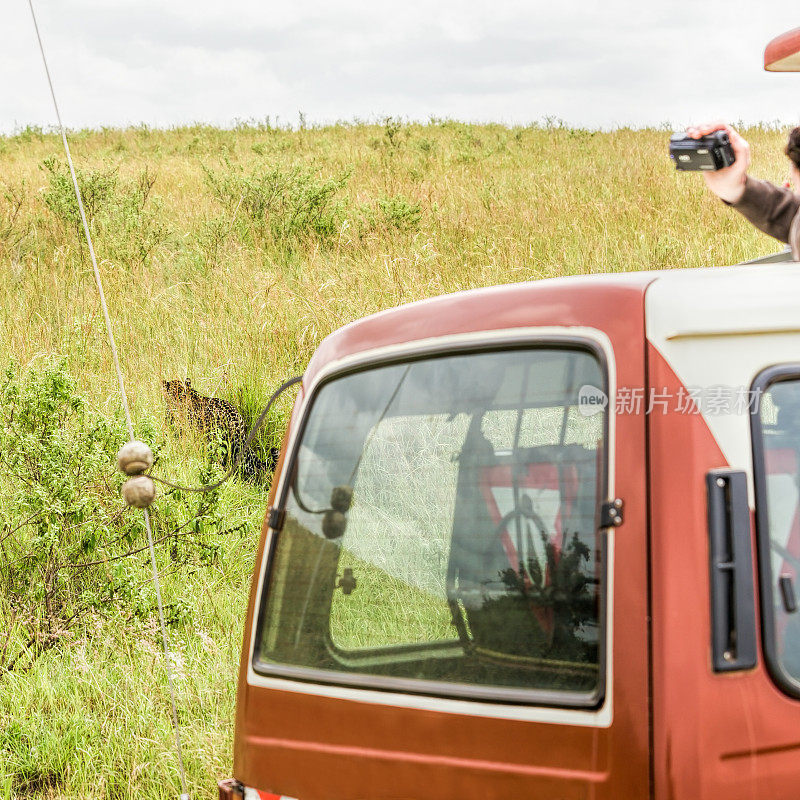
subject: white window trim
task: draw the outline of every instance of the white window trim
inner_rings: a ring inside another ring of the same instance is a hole
[[[611,727],[613,719],[613,673],[614,569],[615,533],[613,528],[607,531],[606,602],[606,658],[605,691],[602,705],[598,709],[588,710],[530,705],[502,704],[470,699],[459,699],[300,681],[262,675],[253,670],[253,658],[268,554],[271,550],[274,531],[270,529],[257,567],[258,577],[251,634],[247,655],[247,683],[255,687],[335,698],[356,702],[482,717],[603,728]],[[544,326],[475,332],[430,338],[368,350],[330,362],[316,374],[309,386],[305,387],[303,405],[296,419],[302,419],[320,383],[339,372],[388,360],[394,357],[413,357],[431,349],[468,348],[472,345],[499,346],[506,342],[510,344],[528,343],[532,346],[561,343],[566,339],[581,341],[600,347],[606,360],[608,393],[607,487],[608,499],[615,498],[615,422],[616,372],[613,348],[607,335],[602,331],[590,327]],[[298,444],[299,425],[294,427],[287,444],[286,463],[292,457]],[[283,470],[274,497],[282,497],[289,470]]]

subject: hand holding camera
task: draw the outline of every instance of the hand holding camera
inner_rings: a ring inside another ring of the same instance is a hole
[[[735,203],[741,198],[744,191],[747,171],[750,164],[750,145],[731,126],[719,121],[688,127],[685,136],[676,135],[671,141],[670,154],[676,161],[676,166],[680,169],[683,162],[685,168],[702,170],[706,184],[711,191],[726,202]],[[688,156],[687,160],[681,161],[681,156]]]

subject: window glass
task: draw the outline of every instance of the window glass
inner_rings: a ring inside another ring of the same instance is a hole
[[[800,689],[800,613],[788,609],[781,590],[781,580],[797,595],[797,580],[800,562],[800,380],[783,380],[769,386],[764,393],[760,406],[761,440],[763,447],[763,475],[756,478],[761,482],[763,494],[758,503],[766,502],[766,508],[761,507],[762,519],[766,519],[766,530],[759,533],[768,536],[768,558],[762,560],[762,589],[771,599],[771,615],[766,613],[764,623],[772,628],[764,639],[773,650],[772,655],[785,675],[796,684],[795,693]]]
[[[286,521],[273,550],[256,668],[299,667],[323,672],[321,679],[357,683],[369,675],[372,685],[388,678],[414,682],[413,690],[461,693],[546,690],[596,695],[600,686],[600,605],[601,562],[595,525],[606,414],[600,406],[582,414],[577,399],[582,386],[604,387],[604,377],[596,358],[586,351],[564,348],[459,354],[370,369],[328,382],[317,395],[303,433],[285,501]]]

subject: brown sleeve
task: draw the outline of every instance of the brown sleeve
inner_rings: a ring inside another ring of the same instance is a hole
[[[800,207],[800,196],[785,188],[747,176],[744,193],[738,202],[730,204],[755,226],[769,235],[788,244],[791,224]]]

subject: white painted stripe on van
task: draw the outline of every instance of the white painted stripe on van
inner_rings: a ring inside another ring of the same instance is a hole
[[[248,651],[247,681],[249,685],[282,691],[288,691],[360,702],[472,716],[601,728],[611,727],[613,719],[613,648],[615,531],[608,530],[607,606],[605,699],[602,706],[596,711],[523,705],[499,704],[386,691],[379,691],[328,684],[316,684],[260,675],[253,670],[256,624],[254,619]],[[543,344],[567,337],[584,339],[600,347],[607,361],[609,398],[608,429],[608,499],[615,498],[615,416],[617,380],[613,347],[606,333],[594,328],[578,326],[542,326],[483,331],[424,339],[365,351],[327,364],[304,389],[304,399],[299,420],[320,382],[341,370],[382,361],[397,355],[410,357],[431,347],[467,347],[478,344],[501,345],[504,341],[517,342],[523,339],[530,339],[531,344]],[[270,528],[258,567],[258,579],[255,603],[256,615],[260,609],[266,563],[265,555],[271,549],[273,532]],[[296,427],[287,442],[286,463],[298,445]],[[288,474],[285,469],[281,474],[275,497],[281,497]]]
[[[756,376],[765,368],[781,363],[800,362],[800,263],[785,263],[720,268],[665,271],[646,288],[645,313],[647,338],[663,357],[686,388],[720,386],[749,389]],[[752,474],[752,450],[749,414],[704,413],[703,417],[730,467],[745,470],[748,476],[750,507],[754,505]]]

